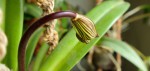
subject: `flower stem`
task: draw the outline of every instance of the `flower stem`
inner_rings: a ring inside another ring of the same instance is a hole
[[[19,71],[26,71],[25,68],[25,59],[26,49],[27,43],[29,39],[33,32],[37,30],[39,27],[43,26],[46,22],[51,21],[55,19],[57,19],[63,17],[75,18],[76,17],[76,13],[71,12],[67,11],[68,12],[56,12],[43,17],[44,18],[42,18],[38,20],[34,23],[32,23],[34,24],[30,26],[26,31],[22,37],[19,45],[18,58]]]

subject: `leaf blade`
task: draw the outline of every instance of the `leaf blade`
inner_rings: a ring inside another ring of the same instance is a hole
[[[130,46],[126,43],[121,41],[109,38],[104,37],[104,38],[101,39],[101,45],[106,46],[112,48],[112,49],[120,54],[125,58],[135,65],[137,67],[143,71],[148,71],[143,61],[142,60],[134,50],[135,49],[130,48],[132,47]]]
[[[5,17],[5,31],[6,35],[8,38],[8,42],[7,53],[4,61],[8,67],[14,71],[17,71],[18,67],[18,58],[17,60],[18,56],[18,48],[20,40],[22,35],[23,25],[23,0],[7,0],[6,2]]]
[[[29,40],[28,45],[26,51],[26,70],[27,70],[33,56],[34,52],[35,49],[40,37],[42,34],[44,30],[44,28],[40,28],[36,31],[35,31]]]

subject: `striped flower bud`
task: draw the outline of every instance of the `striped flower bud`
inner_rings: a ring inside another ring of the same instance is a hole
[[[73,27],[75,28],[76,32],[76,36],[78,39],[79,40],[84,43],[89,43],[92,38],[98,37],[98,35],[96,31],[95,27],[92,21],[86,17],[82,15],[78,14],[77,14],[75,18],[71,19]]]

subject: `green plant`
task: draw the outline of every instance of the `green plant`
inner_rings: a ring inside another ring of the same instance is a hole
[[[5,20],[3,24],[3,27],[5,32],[8,39],[7,54],[4,60],[4,62],[9,68],[15,70],[13,71],[17,71],[18,67],[17,63],[18,64],[17,58],[18,50],[18,48],[19,42],[22,35],[23,21],[23,1],[21,0],[9,0],[6,2],[3,0],[2,0],[1,4],[4,6],[2,6],[4,11],[3,12],[3,13],[5,17],[2,18]]]
[[[87,16],[92,19],[92,20],[94,23],[98,23],[98,25],[98,26],[96,25],[97,29],[98,30],[99,30],[100,37],[99,37],[96,39],[91,41],[91,43],[87,44],[87,45],[80,42],[79,42],[74,34],[75,34],[73,30],[66,35],[67,36],[63,38],[58,45],[58,47],[51,53],[50,58],[49,56],[46,60],[46,62],[43,62],[40,69],[41,71],[45,70],[44,71],[48,70],[49,71],[56,71],[55,65],[56,66],[57,66],[57,71],[62,70],[67,71],[65,70],[70,70],[73,66],[74,65],[81,59],[81,56],[82,58],[95,43],[96,45],[96,43],[104,34],[111,26],[117,19],[118,18],[126,11],[128,6],[129,6],[128,3],[127,3],[120,1],[119,2],[113,1],[106,1],[108,2],[104,2],[104,4],[99,5],[99,6],[90,12]],[[94,15],[96,11],[100,11],[102,12],[98,14],[100,15]],[[76,57],[74,58],[69,58],[73,56],[73,54],[76,54]],[[104,9],[104,8],[102,7],[106,6],[109,7]],[[111,6],[107,6],[107,4],[113,5]],[[70,62],[70,64],[69,65],[65,63],[67,63]],[[105,24],[99,24],[102,23],[105,22]],[[110,17],[113,18],[109,20]],[[69,60],[75,60],[73,61],[69,62],[71,61]],[[58,63],[60,65],[57,65]],[[106,22],[107,19],[107,24]],[[101,27],[97,27],[100,26],[101,26]],[[68,45],[66,46],[63,45]],[[62,62],[63,59],[63,64]],[[102,27],[102,29],[100,28]],[[61,65],[60,63],[61,61]],[[69,42],[71,43],[68,43]],[[84,48],[81,48],[82,47]],[[78,53],[79,52],[81,53]]]
[[[120,1],[112,0],[105,1],[98,5],[85,15],[89,18],[94,22],[96,28],[96,32],[94,29],[94,33],[89,32],[85,30],[84,30],[85,31],[80,33],[80,31],[79,30],[83,30],[87,26],[84,25],[84,28],[80,27],[80,25],[78,25],[74,28],[83,28],[81,29],[77,30],[78,33],[76,37],[76,33],[72,28],[70,31],[66,32],[67,34],[63,36],[60,36],[61,38],[60,42],[50,55],[47,55],[47,51],[49,47],[46,42],[43,42],[40,47],[40,49],[36,56],[34,56],[34,52],[36,48],[40,38],[43,33],[42,32],[46,29],[40,28],[38,28],[47,22],[47,21],[52,20],[57,18],[53,16],[55,13],[45,16],[40,19],[36,20],[36,22],[29,28],[27,30],[23,35],[22,37],[23,30],[23,26],[26,24],[23,24],[23,1],[19,0],[15,0],[14,4],[14,0],[10,0],[6,1],[6,5],[4,0],[2,0],[3,2],[4,3],[0,2],[1,3],[5,5],[1,6],[5,13],[5,24],[2,25],[2,29],[3,27],[8,39],[9,43],[7,49],[7,54],[3,62],[4,63],[11,69],[14,71],[20,70],[21,71],[29,70],[33,71],[68,71],[72,69],[95,45],[104,46],[111,48],[122,56],[128,60],[141,70],[144,71],[148,71],[143,61],[142,60],[132,48],[127,44],[125,42],[114,39],[109,38],[107,37],[103,37],[115,23],[126,11],[129,7],[129,3],[121,0]],[[33,18],[37,18],[40,17],[41,13],[41,8],[40,10],[37,6],[30,4],[25,4],[25,15],[24,20]],[[63,27],[67,27],[66,23],[69,22],[63,19],[58,21],[64,22],[63,23]],[[70,17],[74,18],[74,13],[70,13],[71,15],[67,15],[68,13],[65,13],[67,16],[62,15],[64,17]],[[67,9],[65,5],[66,4],[61,4],[65,10]],[[78,37],[84,33],[85,37],[84,38],[80,37]],[[90,38],[96,37],[98,32],[99,36],[99,37],[92,39]],[[30,69],[29,69],[32,61],[33,63],[32,68]],[[76,24],[80,23],[82,21],[77,21]],[[31,35],[31,37],[28,42],[28,38],[30,37]],[[22,38],[21,43],[20,40],[21,36]],[[18,46],[20,42],[20,46],[18,48]],[[87,35],[86,36],[87,33],[91,33]],[[19,69],[18,66],[18,62],[19,64]],[[88,30],[90,29],[92,28],[88,28]],[[27,48],[26,50],[26,46],[27,44]],[[33,57],[35,57],[34,61]],[[60,12],[55,12],[58,13]],[[58,19],[58,14],[57,16]],[[83,20],[82,23],[84,22]],[[88,41],[91,40],[90,42]]]

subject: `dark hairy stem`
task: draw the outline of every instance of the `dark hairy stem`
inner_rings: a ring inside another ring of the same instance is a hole
[[[19,45],[18,56],[18,61],[19,71],[26,71],[25,68],[25,59],[26,49],[27,43],[29,39],[33,32],[37,30],[39,27],[43,26],[46,22],[59,18],[64,17],[75,18],[76,17],[76,13],[67,11],[65,12],[56,12],[43,17],[42,18],[38,20],[29,27],[26,31],[22,37]]]

